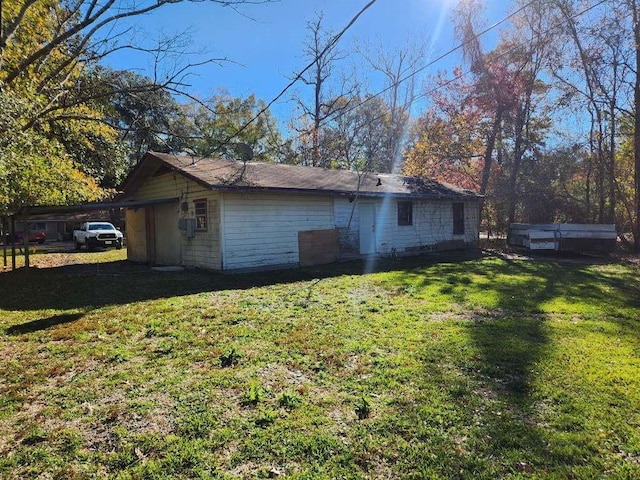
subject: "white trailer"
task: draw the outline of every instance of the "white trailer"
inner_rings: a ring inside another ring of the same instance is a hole
[[[617,237],[615,225],[611,224],[510,224],[509,245],[522,247],[532,250],[576,252],[589,252],[606,253],[611,252],[615,249]]]

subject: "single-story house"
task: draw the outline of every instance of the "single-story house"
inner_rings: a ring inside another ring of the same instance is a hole
[[[134,261],[232,271],[312,265],[374,255],[385,256],[414,254],[427,251],[477,246],[479,226],[479,195],[474,192],[420,177],[326,169],[273,163],[245,162],[148,152],[128,177],[117,200],[146,205],[127,209],[125,214],[128,258]]]

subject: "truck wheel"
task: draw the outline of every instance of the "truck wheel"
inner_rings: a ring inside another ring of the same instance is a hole
[[[75,243],[75,249],[79,251],[80,250],[82,245],[76,240]]]
[[[116,245],[116,249],[118,250],[122,249],[122,242],[117,242]]]

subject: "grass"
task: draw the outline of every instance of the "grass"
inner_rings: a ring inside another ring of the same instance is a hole
[[[377,478],[640,478],[640,279],[637,268],[629,265],[518,261],[486,258],[436,262],[426,258],[382,262],[374,273],[364,275],[357,263],[308,270],[227,276],[195,271],[159,274],[123,262],[124,252],[107,251],[83,258],[103,263],[0,273],[0,478],[221,478],[354,479]]]

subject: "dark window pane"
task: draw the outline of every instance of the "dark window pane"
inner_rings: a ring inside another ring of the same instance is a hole
[[[398,201],[398,226],[407,226],[413,224],[412,215],[412,206],[413,206],[411,201]]]
[[[465,228],[464,229],[465,224],[464,217],[464,203],[453,203],[453,235],[460,235],[464,234]]]

